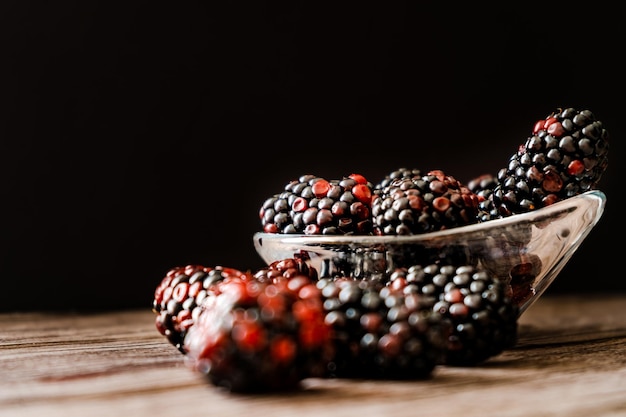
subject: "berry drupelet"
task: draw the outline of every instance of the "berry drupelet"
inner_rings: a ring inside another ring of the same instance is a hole
[[[568,108],[557,110],[544,119],[537,122],[527,140],[510,159],[507,167],[501,169],[498,175],[499,184],[494,188],[493,201],[502,217],[535,210],[595,188],[608,164],[609,134],[602,124],[591,111]]]
[[[274,233],[319,235],[346,235],[357,234],[362,235],[371,234],[372,225],[371,218],[371,203],[373,191],[373,186],[361,174],[353,174],[340,180],[327,180],[323,178],[308,174],[291,181],[285,187],[283,192],[272,196],[265,201],[259,211],[264,233]]]
[[[476,195],[463,184],[450,175],[440,170],[433,170],[420,176],[419,171],[411,170],[399,170],[407,174],[387,179],[384,185],[376,186],[372,206],[374,233],[378,235],[414,235],[437,231],[477,223],[478,207],[479,201]]]

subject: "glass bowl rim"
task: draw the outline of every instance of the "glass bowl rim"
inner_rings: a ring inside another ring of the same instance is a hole
[[[595,225],[600,219],[606,204],[606,194],[600,190],[594,189],[560,201],[536,210],[472,224],[433,232],[409,235],[314,235],[258,232],[254,234],[255,241],[262,241],[263,239],[288,241],[293,243],[300,242],[304,244],[318,243],[333,244],[353,244],[372,245],[390,243],[397,245],[403,243],[412,244],[430,240],[435,240],[487,231],[493,229],[504,228],[512,225],[529,224],[534,224],[573,212],[578,208],[577,204],[581,199],[590,200],[596,200],[598,212],[594,217],[590,227]]]

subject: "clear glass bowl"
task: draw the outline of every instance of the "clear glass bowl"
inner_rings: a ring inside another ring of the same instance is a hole
[[[483,266],[496,276],[510,285],[512,297],[519,307],[520,315],[539,298],[556,277],[601,217],[606,203],[606,195],[598,190],[592,190],[535,211],[509,217],[432,233],[408,236],[351,236],[301,235],[256,233],[253,238],[256,251],[267,264],[296,256],[303,256],[312,267],[316,268],[320,277],[342,275],[360,279],[383,279],[397,267],[407,267],[418,264],[425,265],[439,261],[451,261],[457,264],[466,263]]]

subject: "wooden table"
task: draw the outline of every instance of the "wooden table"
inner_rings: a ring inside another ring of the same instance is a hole
[[[0,416],[17,417],[176,416],[261,416],[284,417],[397,416],[453,416],[457,417],[558,416],[577,417],[626,416],[626,294],[589,298],[545,295],[520,318],[520,339],[518,345],[476,367],[467,368],[439,366],[431,379],[419,381],[373,381],[318,379],[305,380],[303,390],[287,394],[253,395],[232,394],[215,388],[185,365],[183,356],[160,335],[154,326],[154,315],[150,310],[109,312],[100,314],[58,313],[0,313]]]

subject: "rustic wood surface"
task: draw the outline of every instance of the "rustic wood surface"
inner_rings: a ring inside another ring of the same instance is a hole
[[[317,379],[304,380],[302,390],[287,394],[245,395],[228,393],[214,387],[185,365],[183,356],[160,335],[154,326],[154,314],[149,310],[100,313],[0,313],[0,416],[20,417],[173,416],[270,416],[275,417],[334,416],[481,416],[558,416],[577,417],[626,416],[626,295],[595,296],[591,298],[545,295],[520,317],[519,344],[475,368],[437,366],[431,379],[419,381],[376,381]]]

